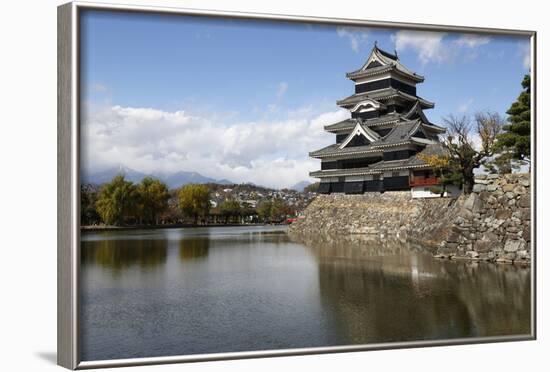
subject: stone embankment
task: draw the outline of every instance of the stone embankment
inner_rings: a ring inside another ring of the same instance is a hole
[[[478,176],[472,193],[464,199],[456,217],[451,218],[451,231],[442,242],[437,252],[439,257],[466,258],[494,261],[508,263],[517,263],[530,262],[531,256],[531,202],[530,179],[528,174],[512,174],[503,176],[494,175]]]
[[[333,235],[368,234],[380,237],[393,236],[423,245],[438,257],[445,258],[482,260],[512,263],[529,262],[531,257],[530,216],[530,174],[511,174],[506,176],[490,175],[476,177],[476,184],[472,194],[461,196],[457,199],[444,198],[412,199],[410,192],[367,193],[362,195],[351,195],[337,194],[317,196],[306,209],[304,217],[293,223],[290,229],[290,234],[329,234]]]

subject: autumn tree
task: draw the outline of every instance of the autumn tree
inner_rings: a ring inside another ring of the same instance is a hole
[[[179,206],[183,213],[185,215],[193,218],[195,226],[198,223],[199,217],[203,217],[208,214],[210,207],[210,192],[207,186],[199,184],[189,184],[182,187],[178,192],[178,198]]]
[[[242,211],[242,209],[240,203],[236,200],[232,199],[228,199],[223,201],[220,205],[220,211],[221,215],[225,218],[225,223],[227,224],[230,219],[233,219],[240,216]]]
[[[119,225],[123,224],[125,219],[136,214],[137,204],[137,194],[135,185],[130,181],[126,181],[124,175],[118,175],[113,178],[111,182],[105,184],[101,187],[96,205],[99,214],[104,222],[109,225]]]
[[[139,200],[139,213],[144,223],[149,223],[158,224],[158,216],[168,209],[168,201],[170,197],[168,187],[162,182],[160,180],[149,177],[145,177],[137,186],[137,193]]]
[[[260,202],[257,208],[257,213],[261,220],[265,222],[271,218],[272,201],[270,200],[265,200],[261,202]]]
[[[463,189],[464,193],[468,194],[472,191],[474,183],[474,169],[482,165],[487,158],[493,155],[495,141],[502,128],[504,121],[498,113],[492,112],[480,112],[475,114],[475,124],[466,116],[458,117],[451,115],[443,119],[447,128],[447,135],[442,142],[448,152],[449,160],[448,168],[451,174],[456,173],[453,177],[457,178],[457,173],[462,179]],[[479,143],[474,143],[474,135],[477,136]]]
[[[274,198],[271,205],[270,217],[272,221],[281,221],[286,218],[290,211],[288,205],[280,198]]]
[[[417,157],[422,160],[431,167],[438,178],[439,182],[442,187],[436,186],[432,187],[431,191],[436,194],[444,194],[448,185],[454,184],[458,186],[462,186],[462,177],[460,177],[458,181],[455,176],[456,172],[451,169],[451,160],[449,154],[445,152],[441,153],[432,153],[424,151],[418,154]]]

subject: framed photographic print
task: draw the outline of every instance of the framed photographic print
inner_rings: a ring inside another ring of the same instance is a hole
[[[491,342],[535,339],[535,173],[535,31],[528,31],[225,12],[72,2],[58,7],[58,364],[71,369]]]

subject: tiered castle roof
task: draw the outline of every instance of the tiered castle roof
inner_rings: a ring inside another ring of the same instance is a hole
[[[396,52],[393,54],[389,53],[378,48],[377,44],[375,43],[373,50],[367,60],[361,68],[355,71],[347,73],[346,77],[354,81],[366,77],[388,72],[392,71],[398,74],[411,79],[417,82],[424,82],[424,77],[411,71],[400,62]]]
[[[416,95],[416,84],[424,81],[424,77],[413,72],[402,65],[397,55],[383,51],[375,44],[368,59],[360,69],[346,74],[347,78],[355,82],[355,93],[337,102],[339,106],[348,109],[352,117],[324,127],[326,131],[337,135],[337,142],[318,150],[310,152],[309,156],[326,161],[340,159],[366,158],[379,156],[381,160],[360,168],[326,169],[309,173],[314,177],[353,176],[367,174],[379,174],[385,171],[404,169],[426,168],[427,164],[415,155],[421,151],[441,152],[438,135],[444,133],[445,129],[430,122],[423,112],[424,109],[434,108],[434,104]],[[415,152],[409,158],[396,160],[384,160],[383,153],[405,149]],[[357,137],[363,137],[358,142]]]

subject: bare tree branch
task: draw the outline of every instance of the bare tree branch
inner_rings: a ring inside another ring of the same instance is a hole
[[[496,140],[497,135],[502,131],[502,128],[506,121],[496,112],[489,112],[479,112],[475,114],[475,118],[478,135],[480,136],[481,142],[481,153],[485,156],[491,156],[493,153],[493,146]]]
[[[498,113],[490,112],[475,114],[475,129],[469,117],[464,115],[460,117],[452,115],[447,116],[443,120],[447,128],[447,137],[443,139],[443,143],[449,152],[451,160],[462,175],[464,186],[464,191],[467,193],[471,192],[474,181],[474,169],[480,166],[485,158],[492,156],[493,152],[493,146],[504,122]],[[481,148],[477,149],[474,143],[472,133],[474,130],[479,137],[481,144]]]

